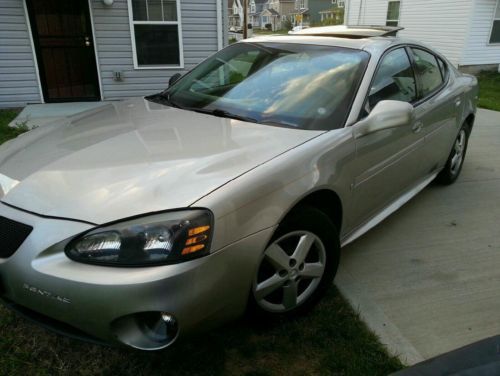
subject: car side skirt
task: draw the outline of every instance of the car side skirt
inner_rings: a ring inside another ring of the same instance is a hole
[[[390,215],[399,209],[427,186],[431,182],[435,179],[439,172],[437,171],[428,176],[422,181],[399,197],[389,205],[365,222],[363,224],[344,236],[341,240],[341,246],[343,247],[352,242],[361,236],[380,223]]]

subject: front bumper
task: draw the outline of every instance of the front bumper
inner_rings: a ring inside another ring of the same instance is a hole
[[[0,204],[0,215],[33,227],[32,233],[11,257],[0,260],[0,276],[3,286],[2,296],[9,305],[36,320],[70,335],[67,327],[76,329],[76,337],[126,345],[145,350],[153,350],[169,346],[177,337],[167,343],[160,343],[151,338],[140,321],[143,313],[168,313],[176,318],[181,336],[201,328],[205,329],[242,314],[245,309],[254,273],[260,256],[274,229],[267,229],[245,238],[207,256],[180,264],[139,268],[124,268],[97,266],[78,263],[67,258],[63,252],[50,250],[52,245],[91,228],[89,224],[65,220],[44,218]]]

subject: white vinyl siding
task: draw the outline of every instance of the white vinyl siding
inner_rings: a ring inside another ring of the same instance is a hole
[[[111,7],[104,6],[101,0],[91,0],[92,4],[99,62],[99,67],[101,74],[103,97],[107,100],[146,95],[165,89],[171,76],[178,72],[183,73],[192,68],[218,49],[216,1],[186,0],[180,1],[180,17],[182,32],[182,44],[184,56],[184,69],[134,69],[134,63],[127,0],[115,0]],[[113,71],[118,71],[122,73],[123,81],[113,81]]]
[[[400,26],[406,28],[397,35],[425,43],[434,48],[445,56],[455,65],[460,65],[464,46],[465,46],[473,3],[471,0],[434,0],[404,1],[401,2],[400,19]]]
[[[472,16],[468,40],[465,47],[461,65],[500,64],[500,44],[489,44],[493,19],[497,0],[476,0]]]
[[[348,16],[347,25],[385,25],[388,6],[388,0],[350,0],[348,6]]]
[[[23,0],[0,0],[0,107],[20,107],[30,103],[40,103],[41,100],[33,53],[24,10]]]
[[[472,0],[401,0],[398,26],[405,28],[398,33],[399,36],[419,41],[429,45],[444,55],[455,65],[462,64],[461,59],[466,41],[473,4]],[[388,7],[388,0],[350,0],[348,14],[348,25],[360,24],[385,25]],[[489,24],[491,27],[491,17]]]

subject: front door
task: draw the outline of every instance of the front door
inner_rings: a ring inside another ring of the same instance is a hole
[[[99,87],[90,18],[88,0],[26,0],[31,26],[44,98],[46,102],[83,101],[100,100]]]
[[[414,126],[418,124],[418,118],[405,125],[368,134],[356,140],[356,175],[353,187],[353,192],[355,199],[355,207],[351,209],[354,223],[363,223],[395,200],[424,177],[421,161],[424,142],[424,135]],[[415,103],[417,99],[417,84],[408,54],[404,48],[400,47],[389,52],[382,58],[372,83],[366,103],[365,109],[368,113],[379,102],[385,100],[394,100]]]

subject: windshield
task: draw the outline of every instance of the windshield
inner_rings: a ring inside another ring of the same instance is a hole
[[[204,61],[165,92],[162,97],[168,97],[169,104],[182,108],[262,123],[282,125],[304,129],[325,130],[343,127],[359,82],[369,59],[369,54],[364,51],[328,46],[282,43],[239,43],[226,48]]]

